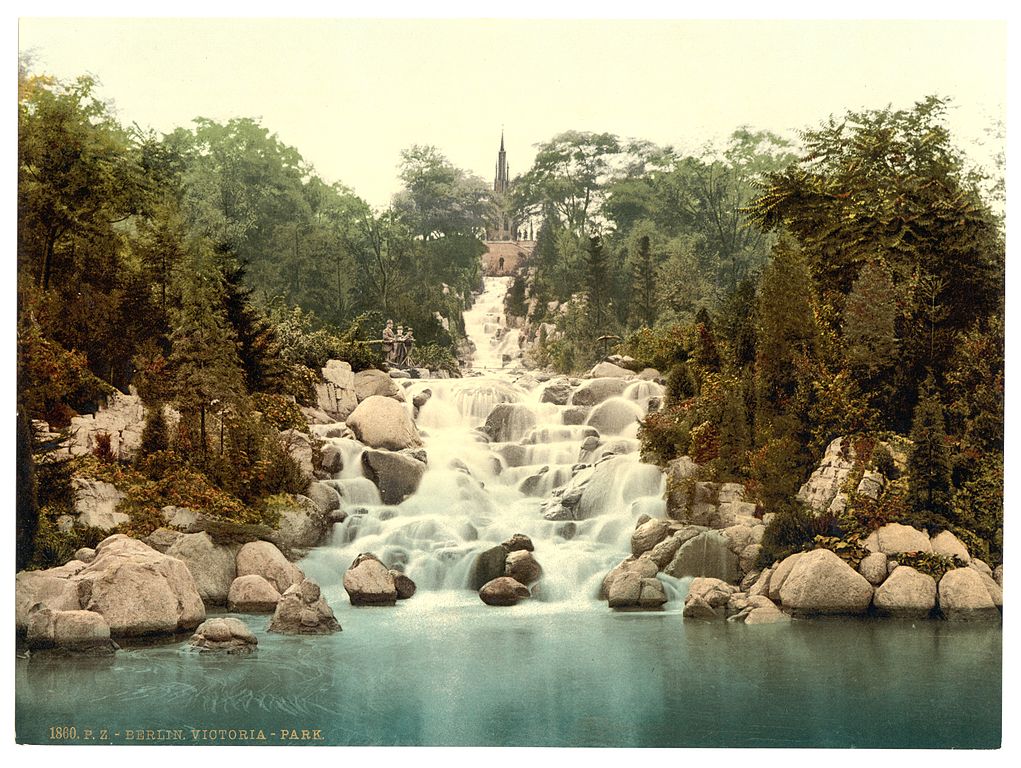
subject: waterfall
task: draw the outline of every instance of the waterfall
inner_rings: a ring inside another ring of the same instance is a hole
[[[531,538],[544,573],[536,594],[538,603],[595,602],[604,574],[630,553],[630,537],[640,514],[665,515],[663,474],[657,468],[638,461],[637,420],[647,412],[649,399],[663,394],[660,385],[650,382],[633,382],[622,396],[605,401],[612,413],[601,417],[593,407],[588,424],[565,424],[562,417],[569,406],[540,402],[544,386],[523,373],[517,330],[504,327],[502,302],[513,278],[488,278],[473,307],[464,314],[466,330],[476,349],[471,370],[464,379],[404,380],[407,403],[428,389],[431,395],[416,413],[429,463],[417,491],[397,506],[382,505],[372,483],[361,475],[360,444],[347,438],[323,438],[340,448],[345,466],[331,482],[343,497],[348,518],[335,526],[330,543],[313,551],[301,564],[307,575],[319,581],[328,596],[345,602],[341,582],[344,571],[359,553],[371,551],[392,567],[402,570],[416,582],[419,590],[409,606],[478,598],[468,588],[476,555],[521,532]],[[481,430],[495,406],[512,404],[499,443]]]

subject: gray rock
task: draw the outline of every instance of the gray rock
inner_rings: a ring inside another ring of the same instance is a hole
[[[629,369],[627,369],[610,362],[604,361],[596,364],[589,372],[588,376],[592,378],[606,378],[610,377],[621,378],[631,378],[635,377],[635,372]]]
[[[93,655],[109,655],[115,651],[116,646],[111,640],[110,627],[102,615],[93,611],[81,610],[55,610],[48,608],[34,610],[29,617],[26,638],[26,642],[30,650],[35,651],[53,649],[74,653]]]
[[[924,531],[920,531],[910,526],[897,523],[888,523],[872,533],[865,539],[864,546],[871,552],[882,552],[888,555],[893,555],[903,552],[927,552],[932,550],[929,537]]]
[[[631,552],[636,557],[651,549],[668,537],[670,533],[670,522],[666,520],[650,519],[637,527],[631,538]]]
[[[314,473],[312,441],[309,435],[295,429],[288,429],[280,432],[280,442],[290,456],[297,464],[303,476],[310,479]]]
[[[838,437],[827,446],[823,458],[818,467],[798,492],[797,498],[818,513],[826,511],[854,469],[854,452],[846,438]]]
[[[534,552],[534,545],[530,538],[524,534],[516,533],[501,544],[508,553],[520,550]]]
[[[881,473],[872,471],[865,471],[862,478],[857,487],[857,494],[874,499],[878,499],[885,484],[885,478]]]
[[[738,580],[739,559],[728,547],[726,538],[718,531],[711,530],[700,533],[682,545],[674,558],[665,569],[666,574],[679,578],[686,576],[704,576],[717,578],[727,582],[734,582]]]
[[[1003,588],[1003,566],[1001,565],[995,568],[993,572],[993,576],[994,580],[1001,589]]]
[[[375,369],[367,369],[354,374],[353,379],[354,388],[359,405],[370,397],[377,396],[399,400],[403,402],[404,396],[402,388],[394,382],[392,378],[385,372]]]
[[[207,532],[180,535],[165,553],[184,562],[193,577],[200,596],[206,605],[224,605],[227,601],[228,593],[232,583],[236,577],[236,547],[232,548],[215,544]]]
[[[744,622],[745,625],[757,625],[783,623],[790,621],[790,617],[784,613],[775,606],[771,607],[760,607],[752,609],[745,617]]]
[[[302,582],[304,576],[300,569],[291,563],[274,544],[266,541],[257,541],[244,544],[236,555],[237,577],[249,575],[259,575],[271,583],[281,594],[294,584]]]
[[[970,567],[948,570],[938,584],[938,597],[940,611],[947,620],[997,620],[1000,614],[980,572]]]
[[[927,618],[936,606],[937,587],[935,580],[930,576],[907,566],[898,566],[875,592],[873,601],[878,613],[883,615],[901,618]]]
[[[594,406],[611,397],[616,397],[622,395],[629,382],[621,378],[603,378],[591,379],[582,383],[573,393],[570,403],[577,406]]]
[[[950,531],[943,531],[930,539],[932,551],[945,556],[957,556],[966,563],[970,562],[971,558],[966,546]]]
[[[561,413],[561,420],[564,425],[581,425],[585,423],[591,410],[588,406],[572,406],[564,409]]]
[[[393,579],[397,598],[399,600],[403,600],[411,598],[415,594],[417,587],[414,581],[409,577],[403,573],[392,569],[390,573]]]
[[[127,395],[115,390],[107,398],[105,403],[97,413],[72,417],[68,431],[70,436],[66,443],[66,451],[72,456],[84,456],[95,452],[101,436],[109,437],[111,451],[114,457],[123,461],[131,461],[136,457],[145,423],[145,409],[137,395]],[[165,410],[171,428],[175,427],[180,416],[168,406]]]
[[[483,430],[493,442],[510,442],[522,439],[537,423],[535,414],[528,406],[520,403],[498,403],[492,410],[486,420]]]
[[[710,577],[699,577],[692,580],[685,603],[695,600],[699,600],[714,608],[726,607],[736,592],[735,588],[721,579]]]
[[[521,600],[530,596],[528,588],[524,585],[507,576],[501,576],[486,583],[479,589],[479,597],[485,604],[493,606],[509,606],[514,605]]]
[[[321,449],[321,468],[332,477],[340,473],[344,468],[343,453],[337,445],[330,443],[326,443]]]
[[[552,403],[558,405],[565,405],[568,403],[573,387],[568,377],[557,377],[549,381],[544,388],[540,397],[540,402],[547,403]]]
[[[406,455],[387,451],[367,450],[362,453],[362,464],[363,474],[375,484],[379,490],[381,499],[384,504],[393,505],[399,504],[415,492],[418,488],[426,468],[425,464]]]
[[[863,558],[859,564],[858,572],[864,577],[874,586],[878,586],[884,582],[890,572],[888,569],[888,560],[887,555],[881,552],[873,552]]]
[[[397,598],[397,589],[389,569],[374,556],[361,555],[344,574],[343,585],[352,605],[395,605]]]
[[[603,435],[618,435],[639,423],[645,414],[641,407],[634,402],[620,397],[615,397],[605,400],[592,408],[585,423],[599,431]]]
[[[681,615],[686,619],[711,620],[725,619],[725,608],[721,607],[717,608],[712,607],[702,599],[696,597],[686,601]]]
[[[308,496],[316,505],[321,511],[327,515],[332,512],[341,508],[341,498],[336,488],[326,482],[317,481],[311,484],[307,492]]]
[[[770,581],[774,570],[773,568],[767,568],[760,572],[753,583],[749,586],[748,591],[749,597],[761,596],[768,597]]]
[[[479,590],[487,583],[504,575],[508,550],[502,545],[489,548],[477,555],[473,567],[470,579],[470,585],[473,590]]]
[[[283,594],[277,605],[270,623],[269,631],[286,634],[328,634],[342,630],[331,609],[321,596],[317,584],[304,579],[301,583],[293,585]]]
[[[74,554],[72,558],[73,559],[87,564],[92,562],[95,559],[96,553],[95,549],[84,547],[77,550]]]
[[[834,614],[862,614],[867,610],[872,599],[873,589],[869,582],[831,551],[822,548],[800,555],[780,589],[780,599],[785,609],[801,615]]]
[[[158,528],[142,540],[148,545],[159,552],[166,553],[175,542],[185,534],[179,531],[173,530],[166,528]]]
[[[431,398],[433,392],[429,389],[424,389],[413,397],[412,403],[415,409],[419,409],[425,405]]]
[[[648,556],[628,558],[617,565],[605,576],[600,589],[600,599],[608,599],[614,584],[617,580],[627,574],[632,574],[637,578],[639,583],[642,578],[651,578],[655,577],[659,569],[656,563]],[[640,596],[640,585],[638,588]]]
[[[775,603],[780,600],[780,591],[791,571],[798,561],[805,553],[801,552],[790,555],[778,564],[773,570],[769,583],[768,591],[766,595],[769,599]]]
[[[265,613],[274,611],[281,595],[274,585],[261,576],[251,574],[236,578],[232,583],[228,592],[227,605],[229,611],[244,613]]]
[[[246,653],[255,650],[258,642],[255,636],[243,621],[233,617],[218,617],[207,619],[196,630],[190,641],[191,646],[202,651],[219,651],[233,654]]]
[[[417,428],[404,406],[392,398],[378,395],[371,395],[360,402],[356,409],[348,417],[346,423],[359,441],[371,448],[399,451],[409,448],[418,448],[422,446],[422,440]]]
[[[161,508],[161,513],[168,526],[181,529],[186,532],[195,532],[194,527],[197,523],[199,519],[198,512],[189,508],[169,505]]]
[[[321,544],[329,532],[330,526],[327,514],[311,499],[305,496],[296,495],[293,504],[280,509],[280,519],[274,534],[274,540],[284,550],[307,549]]]
[[[752,571],[755,567],[758,561],[762,547],[758,544],[748,544],[741,552],[739,556],[738,566],[740,572],[746,574]]]

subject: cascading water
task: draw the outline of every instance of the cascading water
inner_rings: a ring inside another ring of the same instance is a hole
[[[344,457],[344,468],[332,481],[344,500],[348,518],[335,526],[331,543],[314,551],[300,564],[308,576],[318,581],[331,604],[346,603],[340,577],[359,553],[372,552],[390,566],[404,571],[419,587],[408,607],[479,600],[469,586],[476,555],[521,532],[531,538],[544,574],[531,604],[595,605],[603,575],[630,552],[630,537],[639,514],[664,515],[663,479],[659,470],[638,460],[637,420],[647,412],[650,399],[663,394],[659,384],[642,381],[631,383],[620,397],[610,398],[591,410],[587,425],[564,424],[563,414],[570,407],[540,401],[545,385],[523,374],[517,331],[503,325],[503,300],[513,278],[488,278],[473,307],[464,314],[466,331],[476,348],[472,369],[464,379],[404,380],[409,411],[415,395],[431,394],[416,416],[429,462],[418,491],[396,506],[383,505],[373,484],[361,474],[361,444],[346,438],[325,438],[338,446]],[[493,441],[481,429],[494,409],[503,403],[507,412]],[[668,597],[678,597],[677,584],[667,583]]]

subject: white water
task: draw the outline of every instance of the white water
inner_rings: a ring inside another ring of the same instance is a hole
[[[637,422],[607,427],[616,433],[603,436],[592,446],[593,426],[563,424],[563,406],[540,402],[544,385],[526,377],[526,387],[516,383],[522,373],[517,330],[503,326],[503,299],[513,278],[488,278],[473,307],[464,314],[466,331],[476,347],[473,368],[464,379],[404,381],[409,411],[413,397],[428,389],[432,397],[420,408],[416,419],[428,456],[428,467],[417,492],[397,506],[382,505],[372,483],[361,475],[361,445],[350,439],[330,438],[344,452],[344,468],[332,482],[344,496],[348,518],[335,526],[331,543],[314,551],[300,564],[308,576],[318,581],[331,604],[346,603],[340,578],[359,552],[372,552],[390,566],[403,570],[418,586],[417,594],[404,604],[420,606],[479,601],[468,585],[476,555],[520,532],[531,538],[544,573],[531,605],[593,606],[604,574],[630,553],[630,537],[640,514],[664,515],[663,479],[659,469],[638,462]],[[511,424],[512,440],[491,443],[479,429],[498,403],[519,403],[522,419]],[[625,391],[619,411],[638,419],[647,412],[649,398],[662,394],[662,388],[653,382],[635,382]],[[562,496],[582,496],[575,509],[578,520],[549,520],[544,517]],[[666,576],[668,596],[677,597],[677,586]]]

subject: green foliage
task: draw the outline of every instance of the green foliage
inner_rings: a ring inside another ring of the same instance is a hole
[[[945,555],[931,551],[924,551],[920,552],[898,553],[896,559],[898,564],[911,567],[920,572],[928,575],[938,582],[949,570],[965,567],[967,563],[956,555]]]
[[[39,519],[38,489],[34,464],[35,441],[28,415],[24,409],[17,409],[16,439],[16,570],[24,570],[33,559],[35,536]]]
[[[910,437],[913,444],[908,460],[909,502],[915,512],[928,516],[932,522],[945,524],[950,512],[951,492],[951,476],[950,459],[944,422],[942,406],[929,381],[920,393],[919,400],[914,412]]]
[[[666,403],[671,404],[679,404],[694,396],[696,392],[695,384],[688,365],[685,361],[673,365],[668,371],[666,379]]]
[[[170,446],[170,440],[169,427],[163,407],[160,403],[147,409],[145,425],[143,429],[138,454],[139,459],[154,453],[168,450]]]
[[[641,457],[644,462],[664,466],[673,459],[688,454],[691,441],[691,423],[682,412],[676,409],[667,409],[648,414],[640,424],[638,435],[641,442]]]
[[[653,329],[645,326],[629,334],[617,348],[618,353],[633,357],[641,368],[650,367],[660,371],[669,371],[676,363],[687,359],[686,338],[683,327],[679,325]]]
[[[415,365],[434,371],[442,370],[455,377],[460,376],[460,368],[456,359],[449,349],[435,344],[429,344],[421,346],[416,346],[414,350]]]
[[[766,567],[795,553],[801,551],[814,541],[815,537],[810,513],[800,505],[791,501],[782,505],[774,514],[764,530],[758,562],[759,567]]]
[[[849,565],[856,570],[861,562],[869,553],[856,537],[844,538],[834,536],[816,535],[813,540],[813,546],[817,549],[828,549],[836,554]]]
[[[514,279],[504,301],[504,309],[507,314],[517,317],[525,317],[527,313],[527,307],[525,293],[525,278],[518,274]]]
[[[78,549],[86,547],[93,548],[101,541],[109,536],[110,532],[97,528],[76,524],[68,529],[62,531],[56,519],[65,513],[61,510],[54,510],[46,506],[40,510],[38,523],[33,542],[33,556],[28,568],[33,569],[45,569],[63,565],[71,560]]]
[[[289,368],[288,373],[283,386],[284,394],[295,398],[296,402],[302,406],[315,406],[318,401],[316,387],[321,381],[320,376],[313,370],[305,365],[293,364]]]
[[[262,418],[274,429],[278,431],[290,429],[296,429],[304,432],[308,432],[308,421],[298,405],[285,396],[263,393],[255,393],[250,399],[253,408],[262,414]]]

